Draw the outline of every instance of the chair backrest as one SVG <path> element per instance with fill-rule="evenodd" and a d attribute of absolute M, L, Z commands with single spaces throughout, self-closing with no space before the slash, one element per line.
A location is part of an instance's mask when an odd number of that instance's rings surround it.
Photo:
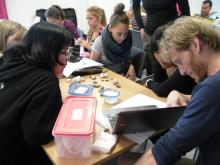
<path fill-rule="evenodd" d="M 45 14 L 46 10 L 47 9 L 39 9 L 37 10 L 36 11 L 36 16 L 40 17 L 40 21 L 46 21 L 46 18 L 44 14 Z"/>
<path fill-rule="evenodd" d="M 145 55 L 144 50 L 136 47 L 132 47 L 131 52 L 132 63 L 133 63 L 136 73 L 136 77 L 141 78 L 143 70 L 145 66 L 146 53 Z"/>
<path fill-rule="evenodd" d="M 130 30 L 132 37 L 132 45 L 135 47 L 142 49 L 143 47 L 143 43 L 141 39 L 140 31 L 138 30 Z"/>
<path fill-rule="evenodd" d="M 67 9 L 63 9 L 63 10 L 65 14 L 66 19 L 68 19 L 72 21 L 76 26 L 77 28 L 77 18 L 76 13 L 74 8 L 65 8 Z"/>
<path fill-rule="evenodd" d="M 63 10 L 65 14 L 65 18 L 71 20 L 76 26 L 77 28 L 77 18 L 76 13 L 74 8 L 65 8 L 67 9 L 63 9 Z M 39 16 L 40 17 L 40 21 L 46 21 L 46 19 L 45 15 L 46 9 L 40 9 L 36 10 L 36 16 Z"/>

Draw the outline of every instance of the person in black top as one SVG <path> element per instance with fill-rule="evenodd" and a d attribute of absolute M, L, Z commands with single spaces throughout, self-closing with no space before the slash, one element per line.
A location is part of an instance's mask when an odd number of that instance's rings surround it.
<path fill-rule="evenodd" d="M 196 85 L 195 81 L 189 76 L 182 76 L 177 68 L 171 63 L 164 63 L 161 59 L 161 57 L 159 51 L 159 43 L 162 37 L 164 30 L 172 23 L 168 23 L 158 28 L 157 29 L 152 36 L 151 42 L 151 46 L 152 52 L 154 56 L 159 64 L 159 65 L 155 70 L 154 76 L 154 80 L 148 80 L 146 86 L 150 89 L 154 91 L 158 96 L 163 97 L 167 97 L 169 93 L 173 90 L 176 90 L 182 93 L 187 94 L 191 94 L 191 93 L 193 89 Z M 168 77 L 167 70 L 170 68 L 174 68 L 174 72 L 169 75 Z"/>
<path fill-rule="evenodd" d="M 150 46 L 151 37 L 154 32 L 158 27 L 163 25 L 170 21 L 174 20 L 178 17 L 178 13 L 176 8 L 176 4 L 178 4 L 181 14 L 181 16 L 186 15 L 190 15 L 190 12 L 188 0 L 159 0 L 155 1 L 151 0 L 142 0 L 142 2 L 143 6 L 147 13 L 146 22 L 146 26 L 144 26 L 140 12 L 140 6 L 141 0 L 133 0 L 132 3 L 133 1 L 132 7 L 134 15 L 138 25 L 140 28 L 140 32 L 142 40 L 145 42 L 146 48 L 145 46 L 146 60 L 146 64 L 147 74 L 149 74 L 154 73 L 154 69 L 152 69 L 156 67 L 154 65 L 158 66 L 153 57 Z"/>
<path fill-rule="evenodd" d="M 56 76 L 57 72 L 62 72 L 62 68 L 67 64 L 67 51 L 71 43 L 71 35 L 64 28 L 45 22 L 40 22 L 31 27 L 23 40 L 5 51 L 3 55 L 0 59 L 0 130 L 1 134 L 0 139 L 0 165 L 29 165 L 37 165 L 52 164 L 46 156 L 41 147 L 41 145 L 50 142 L 53 138 L 52 133 L 52 129 L 62 104 L 61 94 L 59 86 L 59 82 Z"/>

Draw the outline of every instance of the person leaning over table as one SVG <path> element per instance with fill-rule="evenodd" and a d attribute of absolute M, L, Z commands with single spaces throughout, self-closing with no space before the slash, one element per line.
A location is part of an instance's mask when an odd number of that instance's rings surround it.
<path fill-rule="evenodd" d="M 154 79 L 155 80 L 150 79 L 146 81 L 146 86 L 159 96 L 162 97 L 167 97 L 169 93 L 173 90 L 176 90 L 182 93 L 187 94 L 191 94 L 191 93 L 193 89 L 196 85 L 195 81 L 191 77 L 186 75 L 182 76 L 176 66 L 171 63 L 164 63 L 161 57 L 159 48 L 159 44 L 163 34 L 164 30 L 169 27 L 172 23 L 168 23 L 158 28 L 157 29 L 152 36 L 151 41 L 151 48 L 155 58 L 160 65 L 162 67 L 159 67 L 155 68 Z M 168 73 L 172 68 L 172 73 Z"/>
<path fill-rule="evenodd" d="M 9 47 L 19 41 L 22 40 L 25 35 L 27 30 L 20 24 L 13 21 L 8 20 L 4 20 L 0 22 L 0 32 L 1 30 L 0 37 L 0 56 L 2 56 L 3 52 Z"/>
<path fill-rule="evenodd" d="M 180 17 L 186 15 L 190 16 L 190 10 L 188 0 L 132 0 L 132 7 L 135 18 L 140 29 L 140 32 L 141 38 L 145 45 L 146 60 L 146 64 L 147 74 L 151 74 L 154 73 L 154 68 L 159 67 L 160 67 L 153 57 L 153 55 L 151 51 L 151 47 L 150 40 L 151 42 L 151 37 L 156 29 L 161 26 L 169 22 L 174 20 L 179 17 L 178 14 L 176 6 L 178 3 L 179 10 L 181 13 Z M 146 25 L 144 25 L 141 15 L 140 7 L 141 1 L 147 14 L 146 21 Z"/>
<path fill-rule="evenodd" d="M 131 62 L 131 56 L 132 38 L 131 34 L 129 30 L 129 20 L 126 14 L 123 10 L 124 10 L 124 4 L 120 3 L 115 7 L 114 12 L 110 19 L 110 21 L 106 28 L 102 31 L 101 36 L 97 37 L 92 46 L 92 49 L 90 59 L 97 61 L 104 64 L 105 67 L 112 70 L 116 72 L 116 73 L 123 74 L 128 78 L 134 80 L 135 78 L 135 71 L 134 67 Z"/>
<path fill-rule="evenodd" d="M 39 165 L 52 164 L 45 154 L 40 145 L 50 142 L 53 138 L 52 133 L 52 129 L 62 104 L 61 94 L 58 80 L 55 74 L 59 71 L 62 72 L 62 70 L 56 70 L 60 65 L 64 67 L 67 62 L 66 54 L 71 42 L 71 35 L 64 28 L 45 22 L 40 22 L 31 27 L 22 41 L 5 51 L 4 54 L 0 59 L 0 130 L 1 134 L 0 139 L 0 164 L 4 165 L 33 164 Z"/>
<path fill-rule="evenodd" d="M 161 56 L 164 61 L 170 61 L 176 65 L 177 65 L 182 75 L 189 75 L 199 84 L 195 87 L 191 95 L 185 95 L 173 90 L 167 98 L 167 102 L 168 106 L 182 106 L 187 105 L 186 109 L 174 127 L 156 142 L 156 144 L 141 157 L 135 165 L 159 164 L 166 165 L 174 164 L 182 155 L 196 147 L 199 147 L 199 155 L 197 160 L 197 164 L 207 165 L 214 164 L 218 164 L 220 161 L 219 155 L 220 151 L 220 104 L 219 100 L 220 96 L 220 70 L 220 38 L 218 34 L 204 23 L 202 21 L 195 18 L 186 17 L 184 18 L 180 18 L 174 22 L 175 23 L 165 30 L 161 43 Z"/>

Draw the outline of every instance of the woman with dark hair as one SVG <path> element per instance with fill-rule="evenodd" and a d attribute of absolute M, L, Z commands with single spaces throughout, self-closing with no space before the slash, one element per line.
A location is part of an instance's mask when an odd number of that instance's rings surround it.
<path fill-rule="evenodd" d="M 110 19 L 109 25 L 102 31 L 101 36 L 97 37 L 95 41 L 92 46 L 92 50 L 90 58 L 104 64 L 104 66 L 120 74 L 122 74 L 126 77 L 130 79 L 135 79 L 135 71 L 134 67 L 131 62 L 131 56 L 132 38 L 131 34 L 129 30 L 129 20 L 126 14 L 123 10 L 124 10 L 124 4 L 120 3 L 115 7 L 114 12 Z"/>
<path fill-rule="evenodd" d="M 175 66 L 171 63 L 165 63 L 161 58 L 159 47 L 159 43 L 162 38 L 163 33 L 167 27 L 169 27 L 171 23 L 169 23 L 157 28 L 157 29 L 152 36 L 151 41 L 151 46 L 152 52 L 156 60 L 160 65 L 155 70 L 154 76 L 154 80 L 149 79 L 148 81 L 147 79 L 146 85 L 149 89 L 153 90 L 157 95 L 163 97 L 167 97 L 169 93 L 173 90 L 176 90 L 182 93 L 187 94 L 191 94 L 191 93 L 193 89 L 196 85 L 195 81 L 189 76 L 182 76 L 176 66 Z M 172 70 L 172 71 L 169 75 L 170 70 Z"/>
<path fill-rule="evenodd" d="M 4 52 L 4 54 L 0 59 L 0 129 L 1 133 L 0 140 L 0 163 L 5 165 L 10 164 L 51 164 L 51 163 L 42 150 L 41 145 L 50 142 L 53 138 L 51 133 L 55 121 L 62 105 L 61 93 L 58 80 L 55 74 L 58 70 L 59 66 L 65 66 L 67 62 L 67 51 L 71 43 L 71 37 L 68 31 L 61 27 L 44 22 L 41 22 L 32 26 L 21 43 L 13 46 Z"/>

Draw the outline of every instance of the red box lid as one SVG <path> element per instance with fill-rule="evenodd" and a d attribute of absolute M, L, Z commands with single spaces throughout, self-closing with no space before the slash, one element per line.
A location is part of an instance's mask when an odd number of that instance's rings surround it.
<path fill-rule="evenodd" d="M 92 97 L 79 97 L 71 96 L 66 98 L 63 104 L 60 112 L 55 123 L 52 133 L 54 135 L 78 135 L 87 136 L 92 134 L 93 132 L 95 119 L 96 107 L 97 103 L 96 98 Z"/>

